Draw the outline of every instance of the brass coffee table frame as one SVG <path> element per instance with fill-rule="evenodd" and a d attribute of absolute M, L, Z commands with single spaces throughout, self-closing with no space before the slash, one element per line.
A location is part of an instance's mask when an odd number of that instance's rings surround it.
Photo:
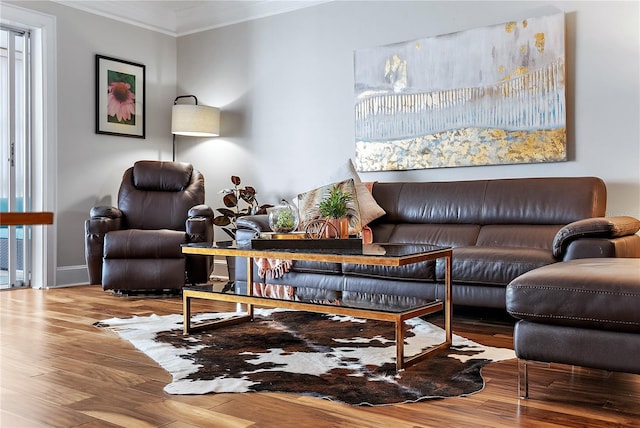
<path fill-rule="evenodd" d="M 328 305 L 323 304 L 258 297 L 253 295 L 253 281 L 248 281 L 247 295 L 230 294 L 186 288 L 183 289 L 183 302 L 184 334 L 211 328 L 224 326 L 253 320 L 254 312 L 254 305 L 358 317 L 369 319 L 393 322 L 395 326 L 396 350 L 396 369 L 400 370 L 425 358 L 433 352 L 450 347 L 452 340 L 451 318 L 452 310 L 451 285 L 451 265 L 452 249 L 447 248 L 415 253 L 404 256 L 382 256 L 354 254 L 324 253 L 300 250 L 294 252 L 279 250 L 256 250 L 231 247 L 195 244 L 182 246 L 182 254 L 210 256 L 234 256 L 247 258 L 247 278 L 253 278 L 254 270 L 254 258 L 266 258 L 375 265 L 388 266 L 401 266 L 419 262 L 442 258 L 446 259 L 445 278 L 445 300 L 435 300 L 426 304 L 400 312 L 387 312 L 379 310 Z M 404 359 L 404 322 L 409 319 L 437 312 L 444 311 L 444 319 L 445 341 L 409 358 Z M 199 299 L 240 303 L 247 305 L 247 314 L 231 318 L 199 324 L 198 326 L 191 326 L 191 299 Z"/>

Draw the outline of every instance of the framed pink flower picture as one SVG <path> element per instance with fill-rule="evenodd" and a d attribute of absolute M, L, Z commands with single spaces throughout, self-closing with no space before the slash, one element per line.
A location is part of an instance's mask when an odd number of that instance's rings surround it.
<path fill-rule="evenodd" d="M 96 133 L 131 137 L 136 138 L 145 138 L 145 65 L 99 55 L 96 55 Z"/>

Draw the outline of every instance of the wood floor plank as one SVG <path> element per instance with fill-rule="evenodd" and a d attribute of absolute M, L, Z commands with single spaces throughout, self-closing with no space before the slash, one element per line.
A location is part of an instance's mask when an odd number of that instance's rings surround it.
<path fill-rule="evenodd" d="M 26 417 L 19 415 L 13 414 L 0 409 L 0 426 L 4 427 L 37 428 L 49 428 L 52 426 L 41 422 L 35 421 Z"/>
<path fill-rule="evenodd" d="M 252 426 L 255 423 L 250 419 L 233 416 L 222 412 L 182 402 L 167 399 L 162 401 L 159 405 L 146 405 L 138 407 L 137 411 L 163 415 L 169 419 L 174 418 L 178 420 L 188 420 L 193 424 L 200 426 L 214 425 L 221 428 L 243 428 Z"/>
<path fill-rule="evenodd" d="M 93 418 L 71 409 L 67 406 L 51 403 L 47 400 L 43 400 L 33 397 L 28 394 L 7 394 L 3 393 L 1 398 L 2 412 L 22 417 L 26 421 L 26 426 L 30 426 L 65 427 L 74 427 L 90 421 Z M 21 424 L 14 427 L 6 425 L 4 421 L 0 421 L 3 428 L 22 428 Z"/>
<path fill-rule="evenodd" d="M 516 359 L 490 364 L 482 370 L 486 385 L 482 391 L 471 396 L 392 406 L 354 407 L 315 398 L 281 393 L 216 394 L 200 395 L 168 395 L 163 389 L 171 377 L 152 360 L 110 331 L 93 326 L 94 322 L 108 318 L 182 313 L 182 300 L 178 297 L 147 298 L 117 296 L 95 285 L 43 290 L 20 289 L 0 292 L 0 428 L 60 427 L 152 427 L 175 428 L 213 427 L 414 427 L 614 427 L 640 427 L 640 376 L 552 364 L 530 366 L 530 400 L 524 400 L 517 397 L 518 367 Z M 456 308 L 453 323 L 455 333 L 490 346 L 512 347 L 513 321 L 502 311 Z M 235 304 L 198 301 L 193 312 L 234 311 Z M 433 315 L 428 320 L 441 325 L 442 316 Z"/>

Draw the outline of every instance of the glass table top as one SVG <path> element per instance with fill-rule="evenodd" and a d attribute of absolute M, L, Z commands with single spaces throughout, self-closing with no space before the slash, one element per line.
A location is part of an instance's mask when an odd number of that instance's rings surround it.
<path fill-rule="evenodd" d="M 323 247 L 327 240 L 317 240 L 319 241 L 317 246 L 308 245 L 302 248 L 286 247 L 285 243 L 278 240 L 273 241 L 277 242 L 272 249 L 267 246 L 260 248 L 252 248 L 247 245 L 240 246 L 234 241 L 218 241 L 212 244 L 204 243 L 194 243 L 182 245 L 187 250 L 183 252 L 197 253 L 200 249 L 204 255 L 210 249 L 212 254 L 241 255 L 240 253 L 255 253 L 259 256 L 259 252 L 288 253 L 293 256 L 297 254 L 316 254 L 320 255 L 324 254 L 352 256 L 401 258 L 424 254 L 437 253 L 449 250 L 452 247 L 421 244 L 387 243 L 366 244 L 351 248 Z M 192 249 L 196 251 L 188 251 Z"/>

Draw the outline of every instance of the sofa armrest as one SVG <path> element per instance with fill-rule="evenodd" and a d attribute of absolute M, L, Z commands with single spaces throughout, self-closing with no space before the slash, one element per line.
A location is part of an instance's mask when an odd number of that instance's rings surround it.
<path fill-rule="evenodd" d="M 568 246 L 573 242 L 580 239 L 589 238 L 615 239 L 633 235 L 637 233 L 640 228 L 640 220 L 630 216 L 618 216 L 616 217 L 598 217 L 579 220 L 566 225 L 557 232 L 552 245 L 553 255 L 558 259 L 563 259 Z"/>
<path fill-rule="evenodd" d="M 608 257 L 625 258 L 640 258 L 640 235 L 635 234 L 616 238 L 583 238 L 570 242 L 562 256 L 562 261 L 565 261 L 584 258 L 604 258 Z"/>
<path fill-rule="evenodd" d="M 239 230 L 246 229 L 251 230 L 256 233 L 268 232 L 271 231 L 268 220 L 268 214 L 256 214 L 254 215 L 250 215 L 239 217 L 236 222 L 237 228 Z"/>
<path fill-rule="evenodd" d="M 255 238 L 262 232 L 267 232 L 271 230 L 268 223 L 268 215 L 264 214 L 256 214 L 252 215 L 248 215 L 237 218 L 236 223 L 237 228 L 235 232 L 235 239 L 236 243 L 239 248 L 251 248 L 251 240 Z M 230 280 L 235 281 L 235 280 L 246 281 L 246 257 L 234 257 L 233 265 L 233 269 L 229 271 Z M 229 262 L 230 257 L 227 257 L 227 262 L 229 266 Z"/>
<path fill-rule="evenodd" d="M 235 239 L 238 246 L 247 248 L 251 248 L 251 240 L 256 238 L 263 232 L 267 232 L 271 231 L 268 222 L 268 215 L 264 214 L 257 214 L 253 215 L 250 215 L 239 217 L 236 222 L 237 229 L 235 233 Z"/>

